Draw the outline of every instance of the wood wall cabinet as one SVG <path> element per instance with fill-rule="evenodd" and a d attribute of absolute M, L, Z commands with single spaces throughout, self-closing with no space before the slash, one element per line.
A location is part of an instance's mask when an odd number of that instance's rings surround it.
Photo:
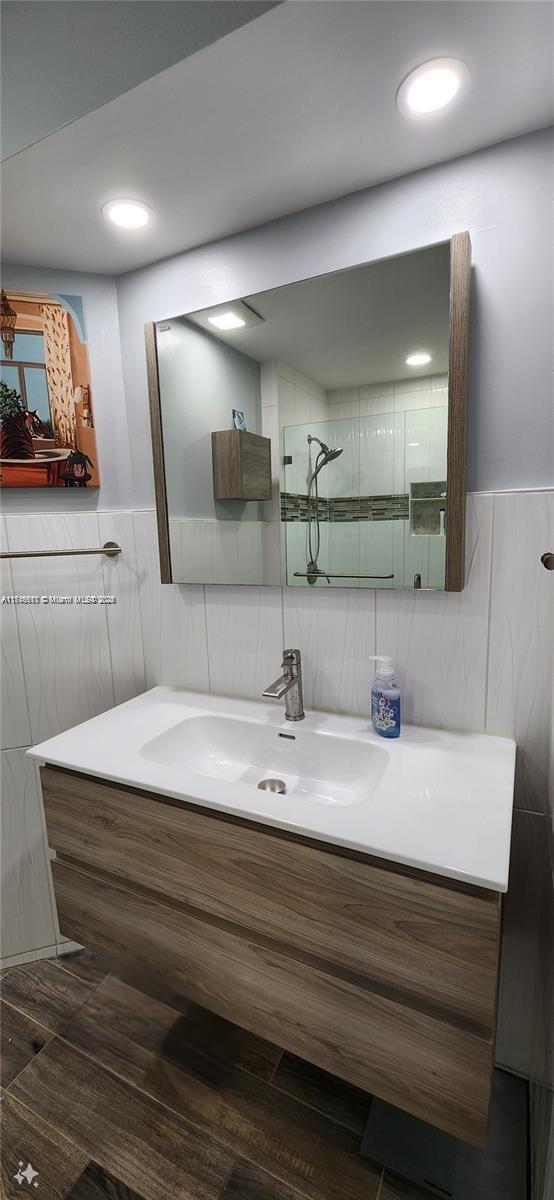
<path fill-rule="evenodd" d="M 57 856 L 52 870 L 61 928 L 65 935 L 100 952 L 117 975 L 175 1004 L 190 999 L 466 1141 L 482 1146 L 486 1136 L 492 1067 L 500 922 L 500 895 L 350 852 L 190 805 L 46 766 L 41 774 L 49 841 Z"/>
<path fill-rule="evenodd" d="M 214 498 L 219 501 L 235 499 L 249 501 L 266 501 L 271 499 L 271 442 L 269 438 L 242 430 L 232 429 L 212 433 L 212 457 Z"/>

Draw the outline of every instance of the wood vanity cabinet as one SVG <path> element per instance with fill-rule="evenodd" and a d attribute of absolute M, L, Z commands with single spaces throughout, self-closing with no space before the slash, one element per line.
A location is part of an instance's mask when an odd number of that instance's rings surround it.
<path fill-rule="evenodd" d="M 118 976 L 178 1007 L 187 998 L 468 1142 L 482 1146 L 486 1136 L 493 1055 L 500 920 L 500 894 L 411 869 L 195 806 L 48 766 L 40 770 L 50 846 L 57 852 L 52 867 L 61 930 L 66 936 L 98 952 Z"/>

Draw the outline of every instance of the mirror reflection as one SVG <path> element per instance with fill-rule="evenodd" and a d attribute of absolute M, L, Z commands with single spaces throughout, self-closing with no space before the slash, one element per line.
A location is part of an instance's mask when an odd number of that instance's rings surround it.
<path fill-rule="evenodd" d="M 285 584 L 292 587 L 444 588 L 445 570 L 448 404 L 450 244 L 444 243 L 423 250 L 304 281 L 159 323 L 156 328 L 161 415 L 172 576 L 174 582 L 248 583 Z"/>

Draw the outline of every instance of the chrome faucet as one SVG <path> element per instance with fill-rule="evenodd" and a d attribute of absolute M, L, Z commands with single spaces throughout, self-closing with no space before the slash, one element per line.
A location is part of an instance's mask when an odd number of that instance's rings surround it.
<path fill-rule="evenodd" d="M 283 653 L 283 659 L 282 666 L 284 673 L 262 693 L 265 698 L 279 699 L 285 696 L 285 718 L 290 721 L 299 721 L 304 719 L 301 662 L 301 652 L 297 649 L 285 649 Z"/>

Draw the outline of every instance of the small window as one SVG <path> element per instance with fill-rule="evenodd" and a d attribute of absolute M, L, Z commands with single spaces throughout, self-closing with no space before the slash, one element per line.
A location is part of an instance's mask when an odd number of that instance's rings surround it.
<path fill-rule="evenodd" d="M 1 377 L 8 387 L 13 388 L 20 394 L 25 408 L 37 412 L 45 427 L 45 436 L 52 437 L 52 424 L 45 363 L 44 338 L 42 333 L 33 331 L 17 331 L 14 343 L 12 360 L 1 360 Z"/>

